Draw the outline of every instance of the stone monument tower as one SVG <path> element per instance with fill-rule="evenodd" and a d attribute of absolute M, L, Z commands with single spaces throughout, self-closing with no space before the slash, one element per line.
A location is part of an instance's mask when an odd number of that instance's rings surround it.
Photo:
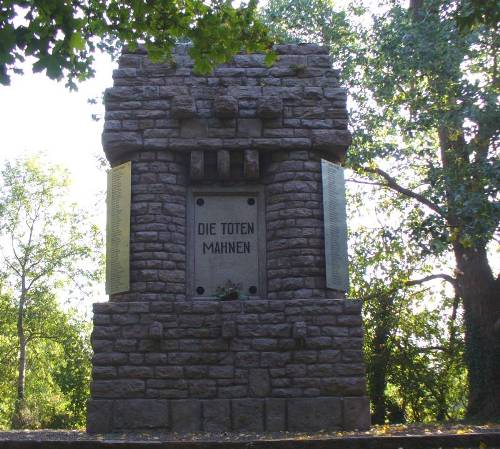
<path fill-rule="evenodd" d="M 265 66 L 263 54 L 239 55 L 207 76 L 194 75 L 186 46 L 176 46 L 173 64 L 153 65 L 143 50 L 123 54 L 114 75 L 114 86 L 105 92 L 106 116 L 102 143 L 111 167 L 108 184 L 107 290 L 110 302 L 94 304 L 93 377 L 88 413 L 88 431 L 97 432 L 150 429 L 180 432 L 203 431 L 304 431 L 363 428 L 370 426 L 362 350 L 362 326 L 359 301 L 345 300 L 347 285 L 347 253 L 343 174 L 341 166 L 351 139 L 347 126 L 346 91 L 339 87 L 337 73 L 326 50 L 314 45 L 277 45 L 278 59 L 272 67 Z"/>

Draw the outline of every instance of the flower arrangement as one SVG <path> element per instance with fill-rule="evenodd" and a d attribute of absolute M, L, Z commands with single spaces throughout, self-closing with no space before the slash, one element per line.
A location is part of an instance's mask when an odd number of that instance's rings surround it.
<path fill-rule="evenodd" d="M 245 299 L 248 297 L 243 294 L 241 284 L 237 284 L 229 280 L 222 285 L 216 288 L 216 298 L 223 300 L 230 300 Z"/>

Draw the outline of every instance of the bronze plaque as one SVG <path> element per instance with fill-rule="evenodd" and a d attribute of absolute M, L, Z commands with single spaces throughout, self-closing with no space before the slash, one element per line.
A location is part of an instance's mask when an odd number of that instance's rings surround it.
<path fill-rule="evenodd" d="M 322 159 L 323 208 L 324 212 L 325 249 L 326 277 L 326 286 L 331 289 L 343 291 L 347 292 L 349 287 L 348 266 L 347 235 L 344 169 L 340 166 Z"/>
<path fill-rule="evenodd" d="M 131 201 L 131 162 L 128 162 L 115 167 L 108 171 L 107 182 L 107 216 L 106 239 L 106 294 L 110 295 L 128 291 L 130 280 L 130 223 Z"/>

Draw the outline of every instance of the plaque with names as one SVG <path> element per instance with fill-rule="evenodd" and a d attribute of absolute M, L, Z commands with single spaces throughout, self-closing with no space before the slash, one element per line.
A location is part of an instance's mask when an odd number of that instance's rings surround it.
<path fill-rule="evenodd" d="M 325 245 L 326 281 L 327 288 L 346 292 L 349 287 L 348 266 L 347 233 L 345 190 L 344 169 L 340 166 L 322 159 L 322 175 L 323 197 Z"/>
<path fill-rule="evenodd" d="M 106 238 L 106 294 L 110 295 L 128 291 L 130 280 L 130 222 L 131 200 L 131 162 L 128 162 L 115 167 L 108 171 L 107 180 L 107 215 Z"/>
<path fill-rule="evenodd" d="M 223 287 L 229 282 L 238 286 L 238 290 L 244 295 L 249 296 L 259 295 L 259 278 L 258 217 L 259 197 L 250 195 L 208 195 L 198 194 L 194 196 L 193 252 L 194 258 L 193 295 L 199 297 L 212 297 L 216 295 L 218 287 Z"/>

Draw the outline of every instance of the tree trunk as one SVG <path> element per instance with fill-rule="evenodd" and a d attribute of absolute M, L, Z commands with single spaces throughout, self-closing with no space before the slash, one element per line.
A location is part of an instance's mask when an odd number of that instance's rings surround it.
<path fill-rule="evenodd" d="M 370 377 L 370 397 L 373 407 L 372 424 L 384 424 L 386 416 L 386 397 L 385 392 L 387 384 L 387 364 L 388 360 L 387 353 L 387 347 L 388 333 L 379 328 L 377 328 L 374 343 L 371 367 L 369 375 Z"/>
<path fill-rule="evenodd" d="M 379 303 L 378 318 L 373 321 L 379 324 L 375 327 L 371 359 L 368 368 L 368 374 L 370 386 L 369 392 L 371 402 L 373 407 L 372 424 L 384 424 L 386 419 L 387 411 L 387 400 L 385 391 L 387 386 L 387 375 L 389 360 L 389 350 L 388 345 L 391 331 L 394 327 L 394 320 L 393 299 L 391 296 L 381 295 L 376 299 Z"/>
<path fill-rule="evenodd" d="M 500 334 L 494 328 L 500 318 L 500 283 L 498 279 L 495 280 L 488 262 L 485 248 L 465 248 L 458 243 L 453 246 L 459 272 L 458 281 L 461 289 L 464 307 L 465 333 L 465 356 L 468 369 L 469 391 L 467 416 L 485 419 L 500 416 Z"/>
<path fill-rule="evenodd" d="M 445 179 L 447 214 L 446 220 L 450 229 L 456 231 L 453 246 L 456 262 L 458 287 L 464 308 L 466 362 L 468 369 L 469 389 L 468 408 L 467 413 L 469 417 L 491 418 L 500 416 L 500 279 L 495 279 L 488 261 L 485 241 L 479 238 L 469 247 L 465 247 L 460 241 L 460 236 L 468 223 L 460 215 L 460 204 L 456 204 L 455 196 L 458 186 L 463 190 L 462 194 L 476 194 L 482 190 L 481 180 L 471 178 L 462 167 L 472 163 L 468 153 L 475 149 L 467 142 L 463 133 L 463 118 L 457 111 L 457 101 L 450 96 L 448 110 L 443 110 L 442 115 L 447 120 L 438 129 L 442 163 Z M 423 0 L 410 0 L 410 8 L 415 22 L 422 18 L 421 13 L 425 6 Z"/>
<path fill-rule="evenodd" d="M 24 310 L 26 298 L 25 280 L 23 275 L 22 280 L 22 289 L 18 309 L 17 330 L 19 349 L 17 388 L 17 395 L 12 423 L 13 427 L 16 428 L 20 426 L 22 427 L 22 412 L 24 407 L 25 393 L 26 360 L 26 355 L 27 343 L 24 328 Z"/>
<path fill-rule="evenodd" d="M 465 175 L 461 176 L 461 165 L 470 163 L 463 133 L 453 139 L 449 136 L 453 133 L 444 125 L 439 132 L 442 163 L 445 174 L 446 198 L 448 209 L 447 223 L 456 232 L 453 247 L 456 263 L 458 289 L 463 302 L 465 329 L 465 357 L 468 370 L 469 390 L 467 413 L 468 417 L 491 418 L 500 416 L 500 336 L 495 334 L 495 326 L 500 317 L 500 281 L 495 279 L 488 261 L 485 241 L 477 236 L 475 241 L 467 248 L 459 240 L 468 223 L 459 215 L 460 207 L 455 201 L 455 191 L 459 186 L 467 193 L 474 193 L 482 187 Z M 459 129 L 458 122 L 453 128 Z"/>
<path fill-rule="evenodd" d="M 20 402 L 24 401 L 25 397 L 25 383 L 26 361 L 26 339 L 22 327 L 22 323 L 20 327 L 18 321 L 18 332 L 19 350 L 18 371 L 17 394 L 17 401 Z"/>

